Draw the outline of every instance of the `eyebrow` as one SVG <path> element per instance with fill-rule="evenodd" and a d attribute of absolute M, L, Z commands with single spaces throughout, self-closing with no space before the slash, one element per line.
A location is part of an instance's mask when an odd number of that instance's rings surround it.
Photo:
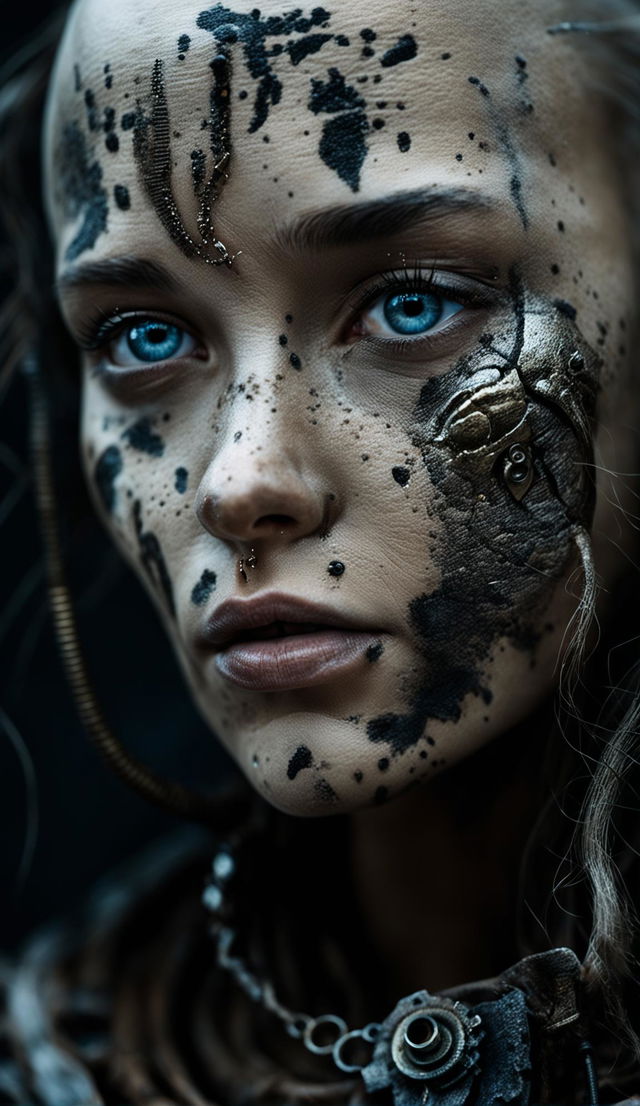
<path fill-rule="evenodd" d="M 343 245 L 353 245 L 377 238 L 388 237 L 421 223 L 432 223 L 446 216 L 462 211 L 477 209 L 486 210 L 496 207 L 496 200 L 485 193 L 473 189 L 461 188 L 440 189 L 428 188 L 395 193 L 378 199 L 355 204 L 346 204 L 302 215 L 291 224 L 276 231 L 276 242 L 288 252 L 317 251 Z"/>
<path fill-rule="evenodd" d="M 446 216 L 467 210 L 489 210 L 496 206 L 496 200 L 482 191 L 464 188 L 437 189 L 427 188 L 394 193 L 381 198 L 354 204 L 345 204 L 304 214 L 286 226 L 278 228 L 275 234 L 275 243 L 289 253 L 317 252 L 339 246 L 356 245 L 373 239 L 388 237 L 425 222 L 430 225 Z M 61 274 L 55 282 L 54 288 L 58 296 L 81 287 L 107 285 L 114 287 L 148 289 L 177 293 L 181 285 L 169 268 L 156 261 L 125 256 L 80 264 Z"/>
<path fill-rule="evenodd" d="M 92 262 L 83 263 L 61 274 L 55 282 L 54 288 L 58 296 L 73 289 L 94 285 L 108 285 L 116 287 L 155 289 L 162 291 L 178 292 L 180 285 L 169 269 L 160 263 L 142 258 L 128 257 L 120 257 Z"/>

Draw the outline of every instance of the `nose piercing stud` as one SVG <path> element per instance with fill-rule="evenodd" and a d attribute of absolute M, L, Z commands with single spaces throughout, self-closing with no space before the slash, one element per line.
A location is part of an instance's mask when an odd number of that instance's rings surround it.
<path fill-rule="evenodd" d="M 239 558 L 238 569 L 240 575 L 246 583 L 248 578 L 246 571 L 247 568 L 254 570 L 257 566 L 257 557 L 254 548 L 251 547 L 248 556 Z"/>

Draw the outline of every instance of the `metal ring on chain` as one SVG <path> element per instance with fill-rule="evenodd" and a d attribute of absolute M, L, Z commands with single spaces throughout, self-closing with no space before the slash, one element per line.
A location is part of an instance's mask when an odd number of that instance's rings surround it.
<path fill-rule="evenodd" d="M 332 1053 L 336 1044 L 348 1031 L 348 1027 L 342 1018 L 336 1015 L 329 1014 L 317 1017 L 306 1027 L 304 1034 L 304 1043 L 308 1050 L 319 1055 L 328 1055 Z M 337 1031 L 330 1043 L 320 1044 L 313 1038 L 317 1030 L 322 1030 L 332 1026 Z"/>
<path fill-rule="evenodd" d="M 381 1026 L 377 1023 L 371 1023 L 363 1029 L 347 1032 L 335 1043 L 332 1052 L 334 1062 L 339 1069 L 348 1074 L 358 1074 L 370 1061 L 370 1055 L 363 1061 L 351 1062 L 344 1056 L 349 1049 L 353 1049 L 354 1043 L 360 1044 L 364 1042 L 368 1045 L 373 1045 L 380 1031 Z"/>

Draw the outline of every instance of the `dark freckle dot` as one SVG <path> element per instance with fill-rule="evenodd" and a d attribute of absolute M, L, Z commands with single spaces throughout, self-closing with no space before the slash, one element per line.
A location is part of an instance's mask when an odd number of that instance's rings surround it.
<path fill-rule="evenodd" d="M 345 567 L 344 563 L 340 561 L 335 560 L 331 561 L 327 569 L 328 574 L 333 577 L 339 577 L 343 575 L 345 571 Z"/>
<path fill-rule="evenodd" d="M 395 466 L 391 469 L 393 479 L 401 486 L 403 487 L 408 484 L 410 477 L 410 470 L 404 466 Z"/>
<path fill-rule="evenodd" d="M 426 750 L 421 750 L 419 754 L 420 758 L 422 759 L 426 759 L 428 754 L 427 754 Z"/>
<path fill-rule="evenodd" d="M 119 209 L 124 211 L 130 209 L 130 197 L 128 189 L 126 186 L 117 183 L 114 187 L 114 199 L 116 204 Z"/>
<path fill-rule="evenodd" d="M 294 196 L 294 192 L 293 191 L 289 191 L 288 193 L 288 197 L 291 198 L 295 197 Z"/>
<path fill-rule="evenodd" d="M 389 767 L 389 763 L 390 763 L 388 758 L 384 757 L 378 761 L 378 769 L 381 771 L 386 771 Z"/>
<path fill-rule="evenodd" d="M 381 642 L 378 642 L 369 646 L 366 651 L 366 657 L 369 662 L 373 663 L 378 660 L 384 651 L 384 648 Z"/>
<path fill-rule="evenodd" d="M 385 120 L 377 116 L 372 122 L 372 127 L 376 130 L 382 129 L 385 125 Z"/>
<path fill-rule="evenodd" d="M 304 136 L 308 136 L 310 135 L 310 131 L 308 130 L 304 130 L 303 133 Z"/>
<path fill-rule="evenodd" d="M 287 776 L 290 780 L 294 780 L 300 771 L 312 765 L 312 755 L 308 747 L 301 745 L 296 750 L 294 754 L 289 761 L 287 769 Z"/>
<path fill-rule="evenodd" d="M 188 482 L 188 471 L 185 467 L 181 466 L 175 470 L 175 481 L 174 485 L 176 490 L 181 494 L 186 493 Z"/>
<path fill-rule="evenodd" d="M 354 777 L 355 781 L 359 783 L 362 782 L 363 776 L 363 775 L 362 771 L 358 770 L 354 772 Z"/>
<path fill-rule="evenodd" d="M 280 334 L 278 339 L 281 346 L 286 346 L 288 341 L 288 337 L 284 334 Z"/>
<path fill-rule="evenodd" d="M 450 52 L 445 52 L 441 54 L 441 59 L 444 60 L 448 60 L 452 57 Z"/>
<path fill-rule="evenodd" d="M 301 361 L 299 357 L 296 353 L 291 353 L 289 359 L 290 363 L 294 369 L 299 370 L 301 369 Z"/>
<path fill-rule="evenodd" d="M 119 141 L 118 137 L 115 132 L 111 131 L 106 135 L 105 142 L 106 149 L 114 153 L 118 151 L 119 147 Z"/>
<path fill-rule="evenodd" d="M 374 796 L 374 802 L 377 804 L 381 804 L 385 802 L 388 796 L 388 788 L 381 786 L 376 789 Z"/>
<path fill-rule="evenodd" d="M 553 263 L 550 267 L 550 271 L 555 275 L 559 275 L 560 269 L 557 263 Z"/>
<path fill-rule="evenodd" d="M 405 103 L 403 102 L 397 102 L 396 107 L 396 109 L 400 111 L 404 111 L 405 109 Z"/>
<path fill-rule="evenodd" d="M 238 95 L 238 99 L 243 100 L 247 98 L 248 94 L 247 90 L 243 89 L 239 91 Z"/>
<path fill-rule="evenodd" d="M 459 162 L 463 161 L 463 157 L 462 153 L 458 153 L 455 155 L 455 159 Z"/>
<path fill-rule="evenodd" d="M 262 140 L 263 140 L 264 143 L 268 143 L 270 142 L 270 138 L 269 135 L 264 135 Z"/>
<path fill-rule="evenodd" d="M 475 132 L 468 132 L 468 138 L 472 141 L 474 140 L 475 136 Z"/>
<path fill-rule="evenodd" d="M 564 232 L 565 228 L 564 222 L 560 219 L 557 223 L 557 227 L 560 232 Z"/>
<path fill-rule="evenodd" d="M 408 132 L 404 131 L 398 133 L 397 137 L 397 141 L 398 147 L 401 152 L 408 152 L 411 146 L 411 138 Z"/>
<path fill-rule="evenodd" d="M 376 102 L 376 106 L 378 110 L 384 110 L 387 106 L 388 102 L 383 100 L 381 100 Z"/>

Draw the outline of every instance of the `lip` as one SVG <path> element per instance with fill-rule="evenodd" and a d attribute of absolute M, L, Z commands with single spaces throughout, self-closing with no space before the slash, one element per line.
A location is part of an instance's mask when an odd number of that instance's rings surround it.
<path fill-rule="evenodd" d="M 270 593 L 245 600 L 230 598 L 215 609 L 201 628 L 197 638 L 198 647 L 214 653 L 216 669 L 226 680 L 242 688 L 264 691 L 282 691 L 314 686 L 363 663 L 368 646 L 376 643 L 383 635 L 382 630 L 332 608 L 280 593 Z M 275 636 L 280 629 L 286 632 L 281 636 Z"/>

